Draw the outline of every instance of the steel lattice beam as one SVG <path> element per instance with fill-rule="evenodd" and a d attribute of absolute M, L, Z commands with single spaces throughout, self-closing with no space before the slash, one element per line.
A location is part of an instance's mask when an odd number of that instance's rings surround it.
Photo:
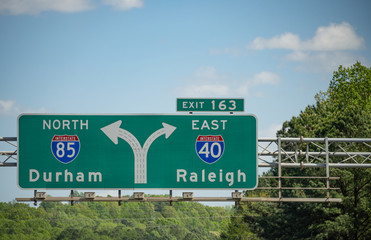
<path fill-rule="evenodd" d="M 258 164 L 259 168 L 274 167 L 278 168 L 278 176 L 260 176 L 259 179 L 268 178 L 276 178 L 278 181 L 278 186 L 272 187 L 258 187 L 257 190 L 269 190 L 278 191 L 278 197 L 242 197 L 238 199 L 232 198 L 208 197 L 202 197 L 187 199 L 176 197 L 146 197 L 142 199 L 135 199 L 127 197 L 108 197 L 97 197 L 93 199 L 89 199 L 78 197 L 46 197 L 40 200 L 35 196 L 31 198 L 17 198 L 16 201 L 32 201 L 36 203 L 39 201 L 70 201 L 72 205 L 74 201 L 115 201 L 119 203 L 126 201 L 146 201 L 167 202 L 190 201 L 234 201 L 237 205 L 241 202 L 311 202 L 334 203 L 342 202 L 340 198 L 330 198 L 330 191 L 337 190 L 337 188 L 330 188 L 330 180 L 339 180 L 330 176 L 330 168 L 371 168 L 371 138 L 281 138 L 262 138 L 258 139 Z M 6 148 L 0 151 L 0 167 L 17 167 L 17 137 L 0 137 L 0 149 Z M 321 188 L 300 188 L 283 186 L 282 180 L 286 178 L 295 178 L 326 179 L 326 186 Z M 283 176 L 282 168 L 326 168 L 326 176 Z M 283 190 L 326 190 L 326 197 L 322 198 L 288 198 L 283 196 Z M 353 149 L 362 149 L 362 151 L 356 151 Z"/>
<path fill-rule="evenodd" d="M 316 167 L 326 167 L 326 156 L 329 156 L 329 168 L 371 168 L 371 138 L 327 138 L 328 145 L 334 149 L 327 150 L 320 144 L 325 144 L 326 138 L 259 138 L 258 141 L 258 149 L 259 167 L 278 167 L 279 163 L 275 161 L 280 155 L 281 159 L 281 166 L 291 168 Z M 0 145 L 3 141 L 3 147 L 9 148 L 9 150 L 0 150 L 0 167 L 17 167 L 17 137 L 0 137 Z M 358 152 L 347 149 L 352 145 L 363 146 L 367 151 Z M 345 147 L 340 144 L 347 144 Z M 281 143 L 279 147 L 279 139 Z"/>

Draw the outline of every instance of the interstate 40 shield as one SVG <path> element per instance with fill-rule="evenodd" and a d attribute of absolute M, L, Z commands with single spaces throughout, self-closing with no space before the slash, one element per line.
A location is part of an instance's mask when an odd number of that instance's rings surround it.
<path fill-rule="evenodd" d="M 257 121 L 254 116 L 238 114 L 208 115 L 159 114 L 151 115 L 112 115 L 46 114 L 24 114 L 18 117 L 18 183 L 21 188 L 33 189 L 171 189 L 254 189 L 257 184 Z"/>
<path fill-rule="evenodd" d="M 202 160 L 207 163 L 210 164 L 214 163 L 222 157 L 224 150 L 224 141 L 222 136 L 221 135 L 215 136 L 211 135 L 207 135 L 205 136 L 201 135 L 197 137 L 196 144 L 196 151 L 201 160 Z"/>

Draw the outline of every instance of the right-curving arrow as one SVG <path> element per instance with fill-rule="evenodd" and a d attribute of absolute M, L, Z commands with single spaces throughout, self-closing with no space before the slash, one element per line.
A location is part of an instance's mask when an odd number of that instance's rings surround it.
<path fill-rule="evenodd" d="M 175 130 L 177 128 L 173 126 L 166 123 L 162 123 L 163 127 L 150 135 L 147 139 L 145 143 L 142 148 L 139 142 L 135 136 L 127 130 L 120 128 L 122 121 L 120 120 L 101 128 L 101 129 L 114 144 L 118 144 L 118 138 L 125 140 L 131 147 L 133 151 L 134 155 L 134 159 L 135 163 L 134 164 L 135 178 L 134 182 L 136 183 L 147 184 L 147 154 L 150 147 L 153 142 L 160 136 L 165 135 L 166 140 Z"/>

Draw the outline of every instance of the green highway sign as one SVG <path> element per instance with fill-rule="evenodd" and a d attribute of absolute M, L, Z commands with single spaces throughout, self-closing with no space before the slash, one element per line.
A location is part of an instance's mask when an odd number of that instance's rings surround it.
<path fill-rule="evenodd" d="M 213 99 L 207 98 L 195 99 L 197 98 L 177 98 L 177 102 L 176 104 L 178 112 L 244 112 L 244 99 L 242 98 L 238 99 L 224 98 Z"/>
<path fill-rule="evenodd" d="M 254 189 L 257 185 L 257 119 L 252 115 L 97 115 L 23 114 L 18 117 L 18 183 L 21 188 L 30 189 L 84 189 L 88 188 L 99 189 L 111 188 L 116 189 Z"/>

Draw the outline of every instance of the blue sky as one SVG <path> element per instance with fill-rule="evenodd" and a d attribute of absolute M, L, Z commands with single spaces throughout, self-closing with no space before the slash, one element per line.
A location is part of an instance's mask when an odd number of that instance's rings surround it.
<path fill-rule="evenodd" d="M 283 122 L 298 114 L 308 105 L 314 103 L 314 94 L 327 89 L 333 73 L 339 65 L 349 66 L 358 61 L 369 67 L 371 59 L 370 1 L 228 1 L 102 0 L 73 0 L 61 1 L 27 0 L 0 0 L 0 136 L 17 136 L 17 116 L 21 113 L 175 113 L 176 97 L 241 97 L 245 99 L 245 112 L 255 114 L 259 119 L 259 137 L 272 137 Z M 16 168 L 0 168 L 0 181 L 9 183 L 0 187 L 0 201 L 11 201 L 15 197 L 32 195 L 32 191 L 21 191 L 16 187 Z M 7 150 L 1 142 L 2 150 Z"/>

